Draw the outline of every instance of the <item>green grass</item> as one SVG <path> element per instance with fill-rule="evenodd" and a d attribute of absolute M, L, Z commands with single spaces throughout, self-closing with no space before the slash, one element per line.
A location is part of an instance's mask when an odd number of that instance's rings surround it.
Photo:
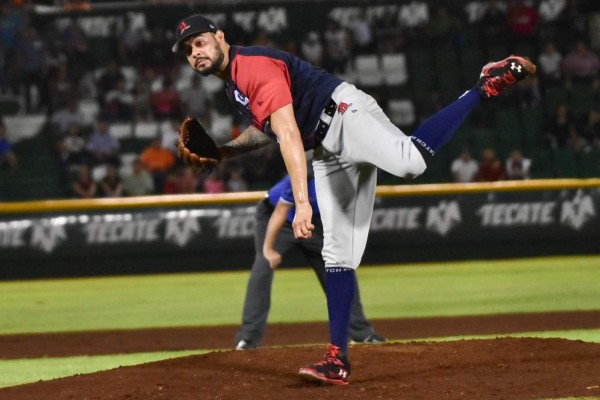
<path fill-rule="evenodd" d="M 26 281 L 0 282 L 0 315 L 2 320 L 0 334 L 182 326 L 239 324 L 248 271 L 228 273 L 206 273 Z M 430 264 L 398 266 L 365 266 L 358 269 L 362 300 L 369 318 L 397 318 L 572 310 L 589 310 L 600 309 L 597 284 L 600 280 L 600 256 L 590 257 L 570 257 Z M 281 269 L 276 272 L 270 322 L 323 321 L 327 319 L 325 297 L 311 269 L 289 270 Z M 296 312 L 301 303 L 301 312 Z"/>
<path fill-rule="evenodd" d="M 158 327 L 239 324 L 248 271 L 227 273 L 205 273 L 0 282 L 0 334 L 72 331 Z M 402 318 L 552 311 L 600 310 L 600 298 L 597 287 L 600 280 L 600 256 L 586 256 L 490 261 L 482 261 L 394 266 L 362 266 L 358 271 L 362 300 L 369 318 Z M 198 353 L 194 352 L 165 352 L 83 357 L 0 360 L 0 387 L 96 371 Z M 325 297 L 311 269 L 285 270 L 276 271 L 270 322 L 326 321 Z M 515 333 L 509 336 L 561 337 L 600 343 L 600 329 L 546 332 Z M 497 335 L 469 336 L 469 338 L 487 338 L 506 335 L 499 331 Z M 455 340 L 461 336 L 434 340 Z"/>
<path fill-rule="evenodd" d="M 181 357 L 193 354 L 201 354 L 207 351 L 196 351 L 158 352 L 96 356 L 87 356 L 52 358 L 8 360 L 0 360 L 0 387 L 5 387 L 44 380 L 48 380 L 80 374 L 90 373 L 117 368 L 121 366 L 127 366 L 141 364 L 171 358 Z"/>

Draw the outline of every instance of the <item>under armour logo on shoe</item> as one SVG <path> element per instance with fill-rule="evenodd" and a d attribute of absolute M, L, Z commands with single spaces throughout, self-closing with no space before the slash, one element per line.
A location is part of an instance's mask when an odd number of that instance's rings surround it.
<path fill-rule="evenodd" d="M 511 62 L 511 69 L 514 70 L 516 69 L 518 73 L 520 73 L 522 68 L 522 65 L 518 65 L 514 62 Z"/>

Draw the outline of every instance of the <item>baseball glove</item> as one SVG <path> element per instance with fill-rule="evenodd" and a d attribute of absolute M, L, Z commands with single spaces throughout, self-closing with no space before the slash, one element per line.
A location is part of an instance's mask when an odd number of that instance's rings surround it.
<path fill-rule="evenodd" d="M 196 117 L 187 117 L 180 126 L 179 131 L 178 149 L 180 158 L 184 161 L 184 163 L 193 167 L 196 173 L 211 172 L 221 161 L 221 154 L 216 144 Z"/>

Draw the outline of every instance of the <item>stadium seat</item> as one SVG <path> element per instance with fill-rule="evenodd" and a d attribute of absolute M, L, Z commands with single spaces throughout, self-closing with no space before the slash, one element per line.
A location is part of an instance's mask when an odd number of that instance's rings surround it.
<path fill-rule="evenodd" d="M 390 99 L 388 102 L 388 115 L 391 121 L 396 125 L 402 127 L 411 125 L 415 123 L 416 119 L 416 115 L 415 108 L 413 102 L 409 99 Z"/>
<path fill-rule="evenodd" d="M 91 123 L 95 121 L 100 111 L 99 103 L 94 99 L 85 99 L 80 101 L 79 107 L 81 112 L 83 113 L 87 121 Z"/>
<path fill-rule="evenodd" d="M 224 87 L 224 82 L 220 79 L 213 75 L 210 75 L 206 77 L 202 77 L 202 85 L 203 87 L 211 97 L 215 92 L 221 91 Z"/>
<path fill-rule="evenodd" d="M 368 86 L 374 86 L 382 84 L 384 76 L 381 68 L 379 56 L 375 54 L 365 55 L 357 55 L 354 60 L 354 69 L 356 73 L 358 84 Z"/>
<path fill-rule="evenodd" d="M 395 53 L 393 54 L 383 54 L 381 57 L 381 65 L 384 78 L 384 84 L 392 86 L 402 85 L 408 81 L 408 73 L 406 61 L 406 56 L 402 53 Z"/>
<path fill-rule="evenodd" d="M 110 127 L 110 131 L 112 135 L 119 140 L 121 140 L 132 137 L 132 124 L 128 122 L 127 123 L 123 122 L 119 122 L 111 125 Z"/>
<path fill-rule="evenodd" d="M 134 132 L 133 136 L 137 139 L 152 139 L 157 137 L 159 133 L 159 127 L 158 123 L 154 122 L 137 122 L 134 127 Z"/>
<path fill-rule="evenodd" d="M 6 134 L 8 140 L 14 143 L 24 139 L 31 138 L 40 133 L 47 119 L 44 114 L 32 114 L 30 115 L 25 115 L 3 116 L 4 123 L 6 127 Z"/>
<path fill-rule="evenodd" d="M 94 181 L 96 182 L 100 182 L 106 175 L 108 167 L 106 164 L 102 164 L 96 166 L 92 168 L 91 175 Z"/>

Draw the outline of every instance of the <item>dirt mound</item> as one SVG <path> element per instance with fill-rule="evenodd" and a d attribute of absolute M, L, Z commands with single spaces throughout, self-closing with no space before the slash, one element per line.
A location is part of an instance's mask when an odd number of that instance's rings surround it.
<path fill-rule="evenodd" d="M 337 398 L 341 395 L 346 400 L 363 399 L 411 399 L 538 399 L 574 396 L 600 396 L 600 344 L 560 339 L 512 338 L 499 338 L 490 340 L 467 340 L 447 342 L 414 342 L 403 344 L 361 345 L 351 347 L 350 354 L 353 371 L 348 386 L 342 387 L 304 383 L 296 373 L 299 367 L 321 359 L 325 347 L 305 346 L 266 348 L 250 351 L 218 351 L 207 354 L 173 359 L 136 366 L 0 389 L 0 398 L 4 400 L 123 399 L 133 400 L 172 399 L 233 400 L 276 399 L 295 400 Z"/>
<path fill-rule="evenodd" d="M 9 359 L 129 353 L 202 349 L 227 349 L 235 346 L 234 335 L 240 326 L 212 326 L 208 327 L 185 327 L 52 333 L 0 335 L 0 359 Z M 600 328 L 600 311 L 574 311 L 570 312 L 559 312 L 504 314 L 481 316 L 442 317 L 378 320 L 371 321 L 379 334 L 395 340 L 406 339 L 442 337 L 465 335 L 504 334 L 522 332 Z M 270 323 L 262 346 L 277 346 L 322 343 L 328 336 L 328 325 L 324 322 L 283 324 Z"/>

